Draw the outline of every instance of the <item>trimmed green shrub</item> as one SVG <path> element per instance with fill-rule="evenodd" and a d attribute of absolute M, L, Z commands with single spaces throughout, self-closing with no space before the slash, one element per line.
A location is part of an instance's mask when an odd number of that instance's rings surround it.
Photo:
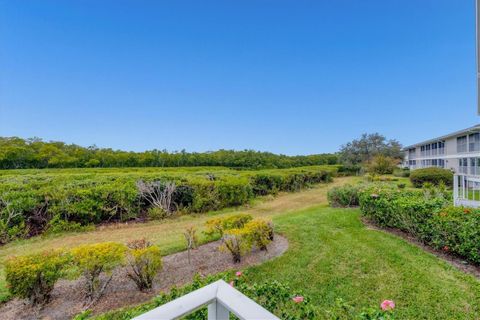
<path fill-rule="evenodd" d="M 6 278 L 11 294 L 17 297 L 28 299 L 31 304 L 36 305 L 41 305 L 47 303 L 51 293 L 57 280 L 63 276 L 65 268 L 69 261 L 69 256 L 59 249 L 55 251 L 45 251 L 41 253 L 33 254 L 24 256 L 12 257 L 7 260 L 5 264 L 5 270 Z"/>
<path fill-rule="evenodd" d="M 426 182 L 431 183 L 438 186 L 441 182 L 447 186 L 453 186 L 453 174 L 450 170 L 446 169 L 432 167 L 430 168 L 425 168 L 413 170 L 410 175 L 410 180 L 414 186 L 418 188 L 422 187 Z"/>
<path fill-rule="evenodd" d="M 436 248 L 466 258 L 475 264 L 480 265 L 480 209 L 476 209 L 451 206 L 434 213 L 430 222 L 431 234 L 432 234 L 430 244 Z"/>
<path fill-rule="evenodd" d="M 424 241 L 429 241 L 431 236 L 428 222 L 436 211 L 448 205 L 451 200 L 443 198 L 430 198 L 425 196 L 422 190 L 401 190 L 393 186 L 374 186 L 362 190 L 360 194 L 360 205 L 362 214 L 378 225 L 384 227 L 396 228 L 409 233 Z"/>
<path fill-rule="evenodd" d="M 152 244 L 144 239 L 131 241 L 127 245 L 128 248 L 127 253 L 128 277 L 133 280 L 140 291 L 150 290 L 152 287 L 154 278 L 160 270 L 162 266 L 162 261 L 160 247 L 152 245 Z"/>
<path fill-rule="evenodd" d="M 244 228 L 251 243 L 261 250 L 267 250 L 267 246 L 273 239 L 274 230 L 273 229 L 273 222 L 261 219 L 255 219 L 245 224 Z"/>
<path fill-rule="evenodd" d="M 363 186 L 359 185 L 351 185 L 347 184 L 342 186 L 334 187 L 328 191 L 327 196 L 330 206 L 335 207 L 355 207 L 359 206 L 359 193 Z"/>
<path fill-rule="evenodd" d="M 122 244 L 110 242 L 104 242 L 106 243 L 89 244 L 76 247 L 71 250 L 72 260 L 74 264 L 85 278 L 86 290 L 86 296 L 87 302 L 92 303 L 96 301 L 103 293 L 111 280 L 113 270 L 124 263 L 126 247 Z M 110 275 L 102 283 L 100 276 L 103 274 Z"/>
<path fill-rule="evenodd" d="M 401 190 L 382 186 L 373 186 L 362 191 L 360 195 L 360 203 L 362 214 L 381 227 L 396 228 L 411 234 L 421 241 L 435 248 L 464 258 L 475 264 L 480 265 L 480 209 L 475 209 L 450 206 L 452 200 L 449 192 L 431 187 L 426 190 Z"/>
<path fill-rule="evenodd" d="M 210 236 L 219 235 L 221 238 L 226 230 L 243 228 L 245 224 L 253 219 L 252 215 L 248 214 L 236 214 L 231 216 L 209 219 L 211 220 L 207 220 L 205 224 L 207 229 L 206 229 L 205 233 Z"/>
<path fill-rule="evenodd" d="M 230 229 L 225 231 L 222 238 L 222 244 L 219 248 L 223 251 L 229 252 L 232 256 L 233 262 L 237 263 L 241 262 L 243 255 L 251 249 L 252 245 L 249 236 L 248 229 L 242 228 L 240 229 Z"/>

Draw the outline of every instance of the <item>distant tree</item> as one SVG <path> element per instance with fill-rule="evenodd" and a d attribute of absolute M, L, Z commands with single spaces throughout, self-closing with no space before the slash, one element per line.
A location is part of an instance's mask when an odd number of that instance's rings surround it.
<path fill-rule="evenodd" d="M 355 139 L 342 146 L 339 154 L 341 163 L 348 165 L 358 165 L 372 160 L 375 156 L 380 155 L 399 160 L 403 159 L 402 148 L 401 144 L 396 140 L 387 140 L 386 137 L 378 133 L 368 134 L 364 133 L 359 139 Z"/>
<path fill-rule="evenodd" d="M 41 168 L 107 167 L 168 167 L 191 166 L 223 166 L 233 168 L 247 168 L 251 169 L 266 168 L 284 168 L 314 165 L 338 164 L 338 157 L 334 154 L 319 154 L 300 156 L 290 156 L 252 150 L 237 151 L 233 150 L 220 150 L 201 153 L 195 152 L 188 152 L 184 150 L 172 152 L 164 150 L 154 150 L 142 152 L 129 152 L 107 148 L 99 148 L 94 145 L 86 148 L 77 145 L 51 141 L 45 142 L 38 138 L 24 139 L 16 137 L 0 137 L 0 169 Z"/>

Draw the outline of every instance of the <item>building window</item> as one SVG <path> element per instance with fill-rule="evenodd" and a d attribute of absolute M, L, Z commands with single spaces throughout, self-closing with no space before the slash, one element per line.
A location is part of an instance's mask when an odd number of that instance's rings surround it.
<path fill-rule="evenodd" d="M 459 159 L 459 172 L 461 173 L 468 174 L 468 158 L 463 158 Z"/>
<path fill-rule="evenodd" d="M 409 159 L 413 159 L 416 158 L 416 149 L 414 148 L 412 148 L 408 150 L 409 154 Z"/>
<path fill-rule="evenodd" d="M 439 155 L 443 155 L 444 153 L 445 146 L 445 142 L 444 141 L 440 141 L 439 143 L 438 141 L 438 153 Z"/>
<path fill-rule="evenodd" d="M 442 168 L 445 168 L 445 160 L 443 159 L 438 159 L 438 166 Z"/>
<path fill-rule="evenodd" d="M 467 152 L 467 136 L 457 137 L 457 151 L 458 153 Z"/>
<path fill-rule="evenodd" d="M 477 158 L 470 158 L 470 174 L 473 175 L 480 175 L 480 158 L 476 157 Z"/>
<path fill-rule="evenodd" d="M 476 151 L 480 151 L 480 133 L 469 134 L 469 151 L 471 152 Z"/>

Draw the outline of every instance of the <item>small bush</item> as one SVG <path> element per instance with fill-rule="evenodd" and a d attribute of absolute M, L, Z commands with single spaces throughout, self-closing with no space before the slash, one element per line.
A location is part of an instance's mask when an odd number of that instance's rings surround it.
<path fill-rule="evenodd" d="M 198 238 L 196 233 L 197 231 L 195 227 L 191 226 L 186 228 L 184 232 L 184 236 L 186 243 L 187 252 L 188 256 L 188 261 L 190 264 L 191 260 L 191 251 L 192 249 L 196 249 L 198 246 Z"/>
<path fill-rule="evenodd" d="M 453 174 L 450 170 L 439 168 L 432 167 L 430 168 L 426 168 L 413 170 L 410 175 L 410 179 L 412 183 L 416 188 L 421 188 L 426 182 L 431 183 L 438 186 L 441 182 L 447 186 L 453 186 Z"/>
<path fill-rule="evenodd" d="M 406 184 L 404 183 L 401 183 L 397 184 L 397 187 L 400 189 L 405 189 L 406 188 Z"/>
<path fill-rule="evenodd" d="M 273 224 L 269 221 L 261 219 L 255 219 L 245 224 L 244 228 L 248 235 L 250 242 L 256 246 L 261 250 L 267 250 L 268 244 L 272 241 L 273 233 Z"/>
<path fill-rule="evenodd" d="M 398 164 L 398 160 L 393 158 L 382 155 L 378 155 L 374 157 L 371 160 L 366 163 L 365 168 L 368 172 L 382 175 L 385 174 L 392 174 L 395 169 L 396 169 Z"/>
<path fill-rule="evenodd" d="M 88 302 L 93 303 L 101 296 L 111 280 L 111 272 L 118 266 L 124 262 L 124 256 L 126 248 L 124 245 L 117 243 L 108 242 L 104 243 L 82 245 L 72 249 L 71 252 L 73 258 L 73 262 L 85 278 L 86 286 L 86 298 Z M 102 284 L 100 279 L 101 274 L 105 274 L 110 275 Z"/>
<path fill-rule="evenodd" d="M 128 277 L 133 280 L 140 291 L 150 290 L 152 287 L 154 278 L 160 270 L 162 266 L 162 262 L 160 249 L 144 239 L 129 242 L 127 245 L 128 248 L 127 253 L 128 273 Z"/>
<path fill-rule="evenodd" d="M 224 217 L 211 219 L 206 222 L 207 229 L 205 232 L 206 234 L 211 236 L 216 235 L 223 236 L 225 230 L 243 228 L 245 224 L 254 218 L 249 214 L 237 214 L 230 216 Z"/>
<path fill-rule="evenodd" d="M 342 186 L 332 188 L 328 191 L 327 196 L 330 206 L 335 207 L 354 207 L 359 206 L 359 193 L 361 189 L 360 185 L 355 186 L 347 184 Z"/>
<path fill-rule="evenodd" d="M 393 175 L 397 177 L 409 177 L 410 175 L 410 169 L 408 168 L 397 168 L 393 171 Z"/>
<path fill-rule="evenodd" d="M 243 229 L 234 229 L 226 230 L 223 235 L 222 240 L 222 244 L 220 248 L 221 250 L 230 252 L 234 263 L 240 263 L 243 255 L 251 249 L 251 243 L 249 240 L 249 235 L 246 229 L 242 228 Z"/>
<path fill-rule="evenodd" d="M 152 207 L 147 210 L 147 216 L 148 220 L 160 220 L 168 216 L 167 215 L 167 214 L 162 208 L 158 207 Z"/>
<path fill-rule="evenodd" d="M 5 264 L 6 281 L 8 282 L 10 292 L 15 296 L 28 299 L 31 304 L 35 305 L 47 303 L 51 293 L 57 280 L 62 277 L 65 268 L 69 261 L 68 255 L 63 252 L 64 251 L 46 251 L 41 253 L 17 257 L 13 257 L 7 260 Z"/>

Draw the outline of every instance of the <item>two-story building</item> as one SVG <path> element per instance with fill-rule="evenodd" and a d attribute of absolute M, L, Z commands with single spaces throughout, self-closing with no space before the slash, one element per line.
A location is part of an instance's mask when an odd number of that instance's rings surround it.
<path fill-rule="evenodd" d="M 439 137 L 427 140 L 404 148 L 405 156 L 403 165 L 413 170 L 418 168 L 435 167 L 439 167 L 449 169 L 458 174 L 475 175 L 480 175 L 480 124 Z"/>

